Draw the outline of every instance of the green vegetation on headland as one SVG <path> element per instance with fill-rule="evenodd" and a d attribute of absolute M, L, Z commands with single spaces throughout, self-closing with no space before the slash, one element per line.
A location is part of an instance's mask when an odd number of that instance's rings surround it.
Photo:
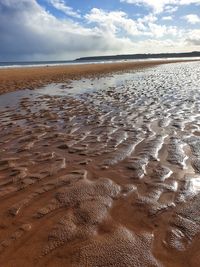
<path fill-rule="evenodd" d="M 195 57 L 200 57 L 200 52 L 194 51 L 194 52 L 176 53 L 167 53 L 149 54 L 133 54 L 119 55 L 101 56 L 97 56 L 85 57 L 77 58 L 76 61 L 87 61 L 108 60 L 122 60 L 141 59 L 168 58 L 176 58 Z"/>

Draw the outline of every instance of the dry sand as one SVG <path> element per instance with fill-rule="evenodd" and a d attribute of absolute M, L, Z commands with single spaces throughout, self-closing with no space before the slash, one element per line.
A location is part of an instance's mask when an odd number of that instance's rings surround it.
<path fill-rule="evenodd" d="M 69 66 L 47 67 L 41 67 L 19 68 L 14 68 L 0 69 L 0 94 L 4 93 L 18 90 L 23 89 L 34 89 L 39 87 L 43 85 L 49 84 L 53 82 L 65 82 L 70 79 L 79 79 L 83 77 L 88 77 L 100 75 L 114 72 L 119 71 L 123 71 L 142 68 L 154 66 L 160 64 L 164 64 L 169 63 L 175 61 L 157 60 L 159 61 L 139 62 L 129 62 L 119 63 L 97 64 L 89 64 Z"/>

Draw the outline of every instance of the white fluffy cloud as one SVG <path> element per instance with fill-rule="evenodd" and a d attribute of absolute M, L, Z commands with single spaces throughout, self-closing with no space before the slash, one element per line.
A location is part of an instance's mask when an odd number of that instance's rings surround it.
<path fill-rule="evenodd" d="M 162 12 L 165 8 L 166 6 L 175 5 L 183 5 L 196 4 L 200 4 L 200 0 L 120 0 L 121 2 L 125 2 L 131 4 L 140 4 L 145 5 L 152 8 L 154 11 L 154 12 L 158 13 Z"/>
<path fill-rule="evenodd" d="M 49 0 L 50 3 L 57 9 L 61 11 L 67 15 L 73 17 L 79 18 L 81 17 L 79 13 L 79 12 L 73 10 L 73 8 L 66 5 L 67 4 L 63 1 L 65 0 Z"/>
<path fill-rule="evenodd" d="M 111 34 L 120 35 L 122 32 L 126 34 L 130 37 L 139 36 L 148 36 L 156 38 L 160 38 L 166 35 L 178 35 L 178 29 L 173 26 L 169 26 L 161 25 L 156 23 L 157 19 L 156 15 L 151 14 L 135 20 L 128 18 L 127 14 L 121 11 L 115 11 L 107 12 L 101 9 L 93 8 L 85 17 L 89 23 L 95 23 L 98 29 L 101 29 L 105 34 L 105 32 L 109 35 Z"/>
<path fill-rule="evenodd" d="M 126 13 L 125 13 L 121 11 L 115 11 L 107 12 L 103 10 L 95 8 L 94 8 L 89 12 L 91 13 L 86 14 L 85 18 L 87 19 L 88 23 L 96 23 L 100 29 L 101 29 L 107 33 L 111 33 L 114 34 L 122 30 L 131 35 L 138 35 L 142 33 L 138 30 L 137 23 L 133 20 L 128 18 Z"/>
<path fill-rule="evenodd" d="M 195 24 L 200 23 L 200 17 L 198 15 L 194 14 L 189 14 L 183 17 L 187 22 L 191 24 Z"/>
<path fill-rule="evenodd" d="M 172 16 L 165 16 L 161 18 L 163 19 L 162 20 L 170 21 L 174 19 L 173 18 Z"/>

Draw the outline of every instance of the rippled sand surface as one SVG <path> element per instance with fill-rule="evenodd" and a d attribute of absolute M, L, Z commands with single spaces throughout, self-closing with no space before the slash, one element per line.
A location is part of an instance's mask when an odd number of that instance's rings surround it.
<path fill-rule="evenodd" d="M 117 74 L 97 79 L 87 79 L 65 84 L 55 84 L 33 91 L 26 90 L 2 95 L 0 100 L 0 266 L 19 266 L 124 267 L 164 266 L 169 267 L 198 267 L 200 260 L 200 94 L 200 66 L 198 62 L 169 64 L 131 73 Z"/>

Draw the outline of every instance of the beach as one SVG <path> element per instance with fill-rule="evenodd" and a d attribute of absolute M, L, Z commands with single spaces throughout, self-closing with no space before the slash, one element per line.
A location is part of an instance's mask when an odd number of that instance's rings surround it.
<path fill-rule="evenodd" d="M 35 67 L 30 67 L 10 68 L 0 69 L 0 94 L 13 91 L 25 89 L 34 89 L 51 83 L 66 82 L 72 79 L 79 79 L 85 77 L 93 77 L 111 73 L 113 72 L 120 71 L 134 70 L 158 65 L 159 64 L 167 64 L 176 60 L 156 60 L 154 61 L 148 61 L 126 62 L 116 63 L 94 64 L 84 64 L 64 66 L 57 66 Z M 175 61 L 177 62 L 180 60 Z"/>
<path fill-rule="evenodd" d="M 199 61 L 161 61 L 77 65 L 71 66 L 0 69 L 0 260 L 0 266 L 9 267 L 35 266 L 64 267 L 194 267 L 199 266 L 200 232 L 200 99 L 199 93 L 200 67 Z"/>

